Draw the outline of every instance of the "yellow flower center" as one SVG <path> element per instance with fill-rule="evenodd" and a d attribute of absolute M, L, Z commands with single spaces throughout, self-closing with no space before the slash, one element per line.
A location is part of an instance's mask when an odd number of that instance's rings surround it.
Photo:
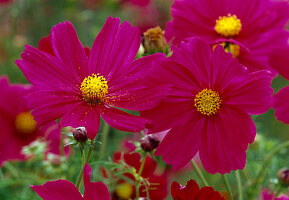
<path fill-rule="evenodd" d="M 108 92 L 108 87 L 106 79 L 102 76 L 99 76 L 99 74 L 92 74 L 92 75 L 85 78 L 82 82 L 80 89 L 82 93 L 83 97 L 84 100 L 89 102 L 92 103 L 99 103 L 105 96 Z"/>
<path fill-rule="evenodd" d="M 116 187 L 116 192 L 117 196 L 121 198 L 122 199 L 130 199 L 133 193 L 133 186 L 131 184 L 124 182 L 125 183 L 118 184 Z"/>
<path fill-rule="evenodd" d="M 202 91 L 197 94 L 194 100 L 195 104 L 194 104 L 199 112 L 204 115 L 211 116 L 217 113 L 218 109 L 219 110 L 222 103 L 222 100 L 217 92 L 210 89 L 203 89 Z"/>
<path fill-rule="evenodd" d="M 233 37 L 238 35 L 241 30 L 242 27 L 241 20 L 236 17 L 238 16 L 234 15 L 228 14 L 228 16 L 224 16 L 220 17 L 216 21 L 215 29 L 217 33 L 225 37 Z"/>
<path fill-rule="evenodd" d="M 19 131 L 21 133 L 28 134 L 33 133 L 36 128 L 36 122 L 33 117 L 31 113 L 29 112 L 23 112 L 19 114 L 18 114 L 15 120 L 15 126 L 18 132 Z"/>
<path fill-rule="evenodd" d="M 240 46 L 229 42 L 224 42 L 220 44 L 225 48 L 223 49 L 227 52 L 233 53 L 232 54 L 233 58 L 237 58 L 240 54 Z M 213 47 L 213 51 L 215 49 L 216 45 L 214 45 Z"/>

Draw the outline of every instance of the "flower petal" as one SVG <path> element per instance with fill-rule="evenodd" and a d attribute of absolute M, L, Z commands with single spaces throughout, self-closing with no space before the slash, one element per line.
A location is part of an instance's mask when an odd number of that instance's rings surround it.
<path fill-rule="evenodd" d="M 51 40 L 54 51 L 56 56 L 60 59 L 61 59 L 74 75 L 81 82 L 85 77 L 89 75 L 88 72 L 88 59 L 86 55 L 85 51 L 82 45 L 77 36 L 77 35 L 76 31 L 74 27 L 70 22 L 66 21 L 63 23 L 58 23 L 60 24 L 54 26 L 51 31 Z"/>
<path fill-rule="evenodd" d="M 96 38 L 92 47 L 89 60 L 89 73 L 98 73 L 106 78 L 112 84 L 118 80 L 125 75 L 127 70 L 129 70 L 130 65 L 133 61 L 137 53 L 140 46 L 140 34 L 137 28 L 131 27 L 129 23 L 125 22 L 120 25 L 120 18 L 115 18 L 109 17 L 104 25 L 102 29 Z"/>
<path fill-rule="evenodd" d="M 205 120 L 195 111 L 192 115 L 190 119 L 186 121 L 186 124 L 182 127 L 172 128 L 164 138 L 155 152 L 156 156 L 162 155 L 162 159 L 168 164 L 172 164 L 174 169 L 178 169 L 186 165 L 194 156 L 198 152 L 200 145 L 201 141 L 201 137 L 205 130 L 204 128 L 206 124 Z"/>
<path fill-rule="evenodd" d="M 245 165 L 246 161 L 246 151 L 248 144 L 253 142 L 256 134 L 256 128 L 253 121 L 249 115 L 239 110 L 234 110 L 230 108 L 223 107 L 221 111 L 216 116 L 212 117 L 208 120 L 207 130 L 202 136 L 202 143 L 200 147 L 200 158 L 205 169 L 210 173 L 214 174 L 217 172 L 223 174 L 228 173 L 233 170 L 243 169 Z"/>
<path fill-rule="evenodd" d="M 99 107 L 99 111 L 101 116 L 110 126 L 114 128 L 122 131 L 133 132 L 138 132 L 144 129 L 146 124 L 150 123 L 150 121 L 142 118 L 141 117 L 132 115 L 115 108 L 104 105 L 100 106 Z"/>
<path fill-rule="evenodd" d="M 277 119 L 287 124 L 289 124 L 289 111 L 288 113 L 289 107 L 289 103 L 288 99 L 289 95 L 289 86 L 283 88 L 274 95 L 274 104 L 273 106 L 275 110 L 275 115 Z"/>
<path fill-rule="evenodd" d="M 224 104 L 240 109 L 250 114 L 256 115 L 257 114 L 261 114 L 267 111 L 271 107 L 272 103 L 272 99 L 273 89 L 270 87 L 272 78 L 272 74 L 268 71 L 258 71 L 256 72 L 250 73 L 249 80 L 241 88 L 237 88 L 230 92 L 226 92 L 224 98 Z"/>
<path fill-rule="evenodd" d="M 69 89 L 74 88 L 80 84 L 76 77 L 71 74 L 71 69 L 66 67 L 66 66 L 62 61 L 55 57 L 51 55 L 34 48 L 27 45 L 25 50 L 21 55 L 22 60 L 16 60 L 15 63 L 21 70 L 25 76 L 35 87 L 43 89 L 56 89 L 54 88 Z"/>
<path fill-rule="evenodd" d="M 147 79 L 146 76 L 147 71 L 152 67 L 152 63 L 157 60 L 165 58 L 165 54 L 158 53 L 152 55 L 141 58 L 132 63 L 130 69 L 126 71 L 126 75 L 114 85 L 109 85 L 109 93 L 106 97 L 106 103 L 110 105 L 126 109 L 139 111 L 142 110 L 149 109 L 157 105 L 167 93 L 169 89 L 170 89 L 168 85 L 159 85 L 151 84 L 150 80 Z"/>
<path fill-rule="evenodd" d="M 85 164 L 83 177 L 85 190 L 84 195 L 84 200 L 110 200 L 110 195 L 106 185 L 101 182 L 91 182 L 91 169 L 89 165 L 87 164 Z"/>
<path fill-rule="evenodd" d="M 42 185 L 30 185 L 31 188 L 44 200 L 64 200 L 68 199 L 73 200 L 81 200 L 83 199 L 81 194 L 75 186 L 70 182 L 66 180 L 64 180 L 58 179 L 60 180 L 53 181 L 49 181 Z"/>
<path fill-rule="evenodd" d="M 66 113 L 62 118 L 60 121 L 60 124 L 62 127 L 71 126 L 74 128 L 81 127 L 85 127 L 87 131 L 87 134 L 90 139 L 94 139 L 98 132 L 99 128 L 100 120 L 100 116 L 96 106 L 91 106 L 81 102 L 76 105 L 71 111 Z"/>

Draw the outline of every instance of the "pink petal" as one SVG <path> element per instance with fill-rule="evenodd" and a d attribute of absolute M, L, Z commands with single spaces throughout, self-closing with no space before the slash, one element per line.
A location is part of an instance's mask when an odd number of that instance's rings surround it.
<path fill-rule="evenodd" d="M 80 82 L 77 77 L 73 76 L 71 73 L 71 68 L 67 68 L 63 62 L 57 58 L 49 54 L 43 52 L 30 46 L 26 45 L 26 49 L 24 51 L 21 55 L 22 60 L 16 60 L 15 63 L 21 70 L 27 79 L 35 86 L 42 89 L 53 89 L 57 88 L 68 89 L 74 88 L 78 85 L 80 85 Z"/>
<path fill-rule="evenodd" d="M 283 88 L 274 95 L 274 104 L 273 106 L 275 110 L 275 115 L 277 119 L 287 124 L 289 124 L 289 111 L 288 113 L 289 107 L 289 99 L 288 101 L 289 95 L 289 86 Z"/>
<path fill-rule="evenodd" d="M 68 200 L 66 199 L 75 200 L 83 200 L 81 193 L 78 190 L 72 183 L 66 180 L 64 180 L 58 179 L 60 180 L 53 181 L 49 181 L 42 185 L 31 185 L 30 187 L 44 200 Z"/>
<path fill-rule="evenodd" d="M 270 87 L 272 78 L 272 74 L 268 71 L 258 71 L 256 72 L 250 73 L 249 80 L 242 87 L 230 92 L 225 94 L 224 99 L 224 104 L 229 105 L 242 110 L 250 114 L 261 114 L 267 111 L 271 107 L 272 103 L 272 99 L 273 89 Z"/>
<path fill-rule="evenodd" d="M 187 120 L 190 114 L 195 108 L 193 99 L 189 100 L 188 100 L 177 102 L 168 102 L 164 101 L 157 106 L 153 109 L 144 111 L 141 112 L 141 116 L 148 119 L 152 120 L 153 124 L 152 127 L 147 127 L 154 130 L 149 132 L 153 132 L 153 133 L 169 129 L 173 127 L 180 126 L 187 122 L 186 120 Z"/>
<path fill-rule="evenodd" d="M 89 165 L 87 164 L 85 164 L 83 179 L 84 179 L 84 185 L 85 189 L 84 196 L 84 200 L 110 200 L 110 195 L 106 185 L 101 182 L 91 182 L 91 169 Z"/>
<path fill-rule="evenodd" d="M 139 111 L 142 110 L 149 109 L 157 105 L 167 93 L 170 88 L 166 85 L 159 85 L 151 84 L 150 80 L 146 78 L 146 74 L 148 70 L 152 67 L 152 63 L 157 60 L 165 58 L 165 54 L 158 53 L 138 59 L 131 65 L 129 70 L 126 71 L 126 75 L 118 82 L 113 85 L 109 85 L 109 93 L 106 97 L 105 102 L 110 105 L 126 109 Z"/>
<path fill-rule="evenodd" d="M 115 108 L 104 105 L 100 106 L 99 107 L 99 111 L 101 116 L 110 126 L 114 128 L 122 131 L 133 132 L 138 132 L 144 129 L 146 124 L 151 122 L 150 121 L 142 118 L 141 117 L 132 115 Z"/>
<path fill-rule="evenodd" d="M 276 70 L 277 70 L 279 74 L 288 80 L 289 80 L 289 56 L 288 58 L 289 52 L 289 46 L 283 46 L 272 50 L 270 56 L 269 62 L 272 67 Z"/>
<path fill-rule="evenodd" d="M 199 84 L 201 89 L 202 88 L 212 88 L 211 84 L 209 80 L 211 79 L 212 63 L 211 65 L 212 54 L 211 49 L 208 44 L 207 44 L 201 40 L 196 38 L 193 38 L 187 43 L 182 42 L 180 45 L 180 48 L 174 47 L 173 50 L 174 51 L 172 59 L 174 60 L 174 57 L 176 61 L 184 66 L 189 70 L 190 70 L 194 77 L 193 81 L 198 85 Z"/>
<path fill-rule="evenodd" d="M 137 53 L 140 46 L 140 34 L 137 28 L 131 27 L 129 23 L 125 22 L 120 25 L 120 18 L 115 18 L 109 17 L 104 25 L 102 29 L 96 38 L 92 47 L 89 60 L 89 73 L 98 73 L 103 76 L 113 84 L 121 78 L 126 75 L 126 73 L 129 69 L 130 65 L 133 61 Z"/>
<path fill-rule="evenodd" d="M 168 164 L 172 164 L 174 169 L 178 169 L 186 165 L 194 156 L 198 151 L 200 146 L 201 138 L 205 131 L 204 127 L 206 124 L 205 120 L 195 111 L 192 115 L 190 119 L 186 123 L 186 124 L 181 127 L 176 128 L 172 128 L 168 134 L 164 138 L 155 152 L 156 156 L 162 155 L 162 159 Z"/>
<path fill-rule="evenodd" d="M 56 56 L 63 61 L 71 73 L 76 77 L 78 77 L 78 80 L 81 82 L 85 77 L 89 75 L 88 72 L 88 59 L 86 55 L 85 51 L 82 45 L 77 36 L 76 30 L 75 29 L 71 23 L 67 21 L 63 22 L 65 23 L 58 23 L 60 24 L 54 26 L 51 31 L 52 44 Z"/>
<path fill-rule="evenodd" d="M 99 128 L 100 120 L 100 116 L 96 106 L 85 104 L 87 103 L 78 103 L 75 107 L 65 114 L 60 121 L 60 124 L 62 127 L 71 126 L 74 128 L 81 127 L 85 127 L 87 131 L 87 134 L 90 139 L 94 139 L 98 132 Z"/>
<path fill-rule="evenodd" d="M 38 126 L 42 125 L 60 118 L 75 107 L 79 100 L 76 98 L 78 94 L 77 95 L 74 91 L 58 90 L 55 91 L 51 90 L 39 90 L 34 92 L 27 95 L 28 103 L 29 108 L 34 109 L 32 113 L 36 121 Z"/>
<path fill-rule="evenodd" d="M 243 169 L 245 165 L 246 161 L 246 151 L 248 144 L 253 142 L 256 134 L 256 129 L 254 123 L 248 114 L 238 110 L 234 110 L 226 107 L 222 107 L 222 110 L 215 116 L 208 119 L 207 131 L 202 135 L 202 143 L 200 149 L 200 158 L 205 169 L 210 173 L 214 174 L 217 172 L 223 174 L 228 173 L 233 170 Z"/>

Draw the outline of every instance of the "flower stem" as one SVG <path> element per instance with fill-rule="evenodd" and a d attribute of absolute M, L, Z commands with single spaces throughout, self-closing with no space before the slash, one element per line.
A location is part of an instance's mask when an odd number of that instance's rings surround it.
<path fill-rule="evenodd" d="M 233 196 L 232 191 L 227 178 L 224 173 L 223 175 L 222 173 L 222 177 L 223 179 L 228 192 L 231 200 L 233 200 Z"/>
<path fill-rule="evenodd" d="M 287 141 L 285 142 L 280 144 L 275 148 L 266 156 L 262 165 L 260 169 L 256 179 L 254 183 L 254 186 L 257 187 L 260 182 L 261 182 L 265 172 L 265 168 L 267 167 L 274 156 L 278 153 L 284 148 L 288 148 L 289 146 L 289 141 Z"/>
<path fill-rule="evenodd" d="M 241 179 L 239 171 L 235 171 L 236 179 L 237 179 L 238 191 L 238 198 L 239 200 L 243 200 L 243 193 L 241 192 L 243 192 Z"/>
<path fill-rule="evenodd" d="M 110 126 L 105 122 L 104 121 L 104 126 L 102 139 L 102 143 L 99 155 L 99 160 L 102 160 L 103 156 L 104 156 L 106 147 L 107 141 L 109 134 L 110 130 Z"/>
<path fill-rule="evenodd" d="M 136 192 L 136 200 L 139 200 L 139 179 L 141 176 L 142 172 L 144 168 L 146 157 L 146 153 L 145 156 L 144 156 L 139 170 L 135 184 Z"/>
<path fill-rule="evenodd" d="M 191 164 L 196 172 L 198 176 L 201 180 L 204 186 L 208 186 L 209 185 L 205 178 L 203 174 L 197 165 L 194 161 L 195 160 L 191 160 Z"/>
<path fill-rule="evenodd" d="M 94 142 L 94 140 L 91 140 L 90 148 L 89 149 L 86 159 L 85 158 L 83 149 L 82 152 L 83 150 L 82 155 L 82 167 L 80 172 L 76 183 L 76 186 L 79 190 L 81 183 L 81 181 L 83 176 L 84 168 L 85 164 L 89 162 L 91 154 L 93 150 Z"/>

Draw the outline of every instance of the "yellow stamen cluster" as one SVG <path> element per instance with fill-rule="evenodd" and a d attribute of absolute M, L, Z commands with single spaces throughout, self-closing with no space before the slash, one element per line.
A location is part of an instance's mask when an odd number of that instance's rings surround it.
<path fill-rule="evenodd" d="M 29 112 L 23 112 L 19 114 L 18 114 L 15 120 L 15 126 L 17 131 L 24 134 L 29 134 L 34 132 L 36 128 L 36 122 L 33 117 L 31 113 Z"/>
<path fill-rule="evenodd" d="M 131 184 L 124 182 L 125 183 L 118 184 L 116 187 L 116 192 L 117 196 L 121 198 L 122 199 L 130 199 L 133 193 L 133 186 Z"/>
<path fill-rule="evenodd" d="M 194 104 L 197 109 L 200 113 L 204 115 L 211 116 L 217 113 L 218 109 L 219 110 L 222 103 L 222 100 L 217 92 L 210 89 L 203 89 L 202 91 L 197 94 L 194 100 L 195 104 Z"/>
<path fill-rule="evenodd" d="M 108 87 L 106 79 L 102 76 L 99 76 L 99 74 L 92 74 L 92 75 L 85 78 L 82 82 L 80 89 L 82 93 L 83 99 L 91 103 L 97 103 L 101 101 L 105 96 L 108 92 Z"/>
<path fill-rule="evenodd" d="M 236 17 L 238 16 L 234 15 L 228 14 L 228 16 L 223 16 L 218 18 L 220 19 L 216 20 L 216 22 L 215 29 L 217 33 L 225 37 L 226 37 L 230 38 L 238 35 L 241 30 L 242 27 L 241 20 Z"/>

